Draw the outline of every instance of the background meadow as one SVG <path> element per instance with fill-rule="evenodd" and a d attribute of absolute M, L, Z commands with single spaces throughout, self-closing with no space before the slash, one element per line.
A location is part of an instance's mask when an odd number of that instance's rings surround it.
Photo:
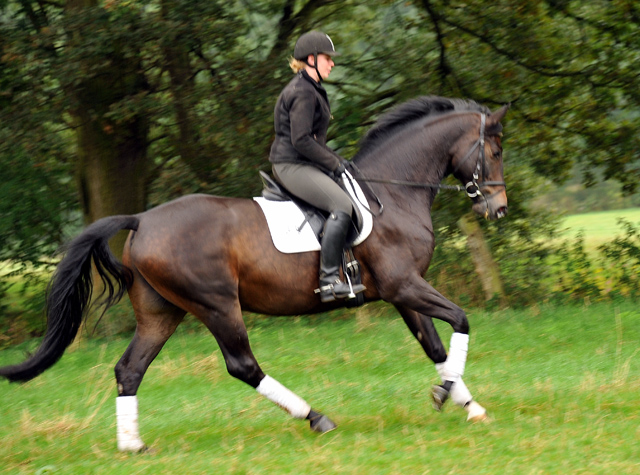
<path fill-rule="evenodd" d="M 351 473 L 598 474 L 631 474 L 640 472 L 640 414 L 636 408 L 640 384 L 640 328 L 635 304 L 622 303 L 470 312 L 472 333 L 465 379 L 476 399 L 490 411 L 491 423 L 467 424 L 465 411 L 448 403 L 443 413 L 433 412 L 429 399 L 430 386 L 437 382 L 435 370 L 392 307 L 372 304 L 356 312 L 305 317 L 268 319 L 253 315 L 246 316 L 253 349 L 263 368 L 338 423 L 338 429 L 320 436 L 309 431 L 307 422 L 293 419 L 245 385 L 228 376 L 213 337 L 192 322 L 177 331 L 150 368 L 139 391 L 141 436 L 153 450 L 143 454 L 123 454 L 116 451 L 113 366 L 128 344 L 128 338 L 78 341 L 54 368 L 27 384 L 0 383 L 3 403 L 0 407 L 0 465 L 3 474 L 61 473 L 124 474 L 178 473 L 191 474 Z M 34 342 L 0 352 L 0 364 L 16 363 Z M 448 341 L 450 329 L 438 324 L 443 340 Z"/>

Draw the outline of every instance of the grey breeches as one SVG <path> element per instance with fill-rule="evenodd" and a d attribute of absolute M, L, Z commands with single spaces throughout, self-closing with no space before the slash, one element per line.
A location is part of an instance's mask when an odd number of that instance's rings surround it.
<path fill-rule="evenodd" d="M 329 213 L 338 211 L 342 211 L 350 216 L 352 215 L 352 203 L 348 195 L 333 179 L 320 170 L 310 165 L 287 163 L 278 163 L 272 165 L 274 175 L 287 190 L 297 197 Z"/>

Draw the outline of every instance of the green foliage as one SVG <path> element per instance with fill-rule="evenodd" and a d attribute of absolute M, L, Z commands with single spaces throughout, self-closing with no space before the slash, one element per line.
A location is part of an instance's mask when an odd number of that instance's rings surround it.
<path fill-rule="evenodd" d="M 505 174 L 509 189 L 509 221 L 483 227 L 515 303 L 526 304 L 544 292 L 548 278 L 543 264 L 554 250 L 542 244 L 553 237 L 554 215 L 534 209 L 535 196 L 546 191 L 548 181 L 562 183 L 578 174 L 587 185 L 609 179 L 621 184 L 623 193 L 633 193 L 637 187 L 640 114 L 637 83 L 639 8 L 637 2 L 620 1 L 454 2 L 439 0 L 366 2 L 282 1 L 226 2 L 218 0 L 70 1 L 66 3 L 7 0 L 0 2 L 0 165 L 5 171 L 0 191 L 0 261 L 7 260 L 22 269 L 48 264 L 51 253 L 88 213 L 86 181 L 91 181 L 84 159 L 134 138 L 136 160 L 144 160 L 143 166 L 127 172 L 145 175 L 135 189 L 111 191 L 125 203 L 140 201 L 150 207 L 185 194 L 199 192 L 246 197 L 260 193 L 257 171 L 270 169 L 267 159 L 273 132 L 272 110 L 280 90 L 292 76 L 286 65 L 297 35 L 314 27 L 330 33 L 341 55 L 327 85 L 335 119 L 330 129 L 331 144 L 345 157 L 353 156 L 364 133 L 387 108 L 417 95 L 434 94 L 474 99 L 493 108 L 511 101 L 512 107 L 505 120 Z M 481 295 L 461 247 L 456 221 L 469 207 L 464 195 L 439 197 L 434 212 L 439 244 L 433 275 L 441 275 L 442 285 L 468 289 L 460 299 L 474 303 Z M 117 174 L 134 158 L 131 149 L 122 148 Z M 577 249 L 565 249 L 562 254 L 580 259 Z M 577 278 L 578 266 L 565 270 Z M 459 280 L 448 284 L 445 277 Z"/>
<path fill-rule="evenodd" d="M 15 144 L 8 140 L 3 142 L 2 136 L 6 129 L 0 128 L 0 167 L 3 171 L 3 178 L 0 183 L 0 333 L 8 341 L 19 341 L 26 337 L 40 334 L 43 329 L 42 312 L 43 300 L 40 294 L 44 287 L 43 282 L 55 262 L 52 257 L 62 241 L 78 228 L 80 214 L 73 211 L 77 204 L 69 174 L 69 164 L 63 160 L 64 146 L 59 142 L 39 142 Z M 28 300 L 24 295 L 33 295 L 34 290 L 39 290 L 38 299 Z"/>
<path fill-rule="evenodd" d="M 493 256 L 499 266 L 505 293 L 504 302 L 509 306 L 517 308 L 530 306 L 545 302 L 567 303 L 572 302 L 611 302 L 622 298 L 636 301 L 640 295 L 640 224 L 633 224 L 625 218 L 619 218 L 618 223 L 623 233 L 618 235 L 618 230 L 611 229 L 606 237 L 599 235 L 586 240 L 582 231 L 562 237 L 550 226 L 545 237 L 540 233 L 508 232 L 513 227 L 525 229 L 523 222 L 486 230 L 485 238 L 492 249 Z M 426 278 L 446 296 L 463 306 L 482 306 L 488 308 L 496 302 L 484 302 L 484 293 L 473 270 L 473 262 L 461 236 L 440 243 Z M 591 215 L 591 220 L 603 225 L 596 215 Z"/>
<path fill-rule="evenodd" d="M 0 202 L 0 261 L 11 261 L 17 266 L 36 265 L 53 252 L 62 239 L 65 226 L 74 220 L 69 211 L 76 204 L 69 185 L 68 168 L 65 164 L 51 159 L 36 163 L 26 150 L 4 149 L 0 153 L 0 165 L 3 169 L 3 179 L 0 183 L 0 194 L 3 198 Z"/>
<path fill-rule="evenodd" d="M 596 174 L 596 183 L 585 186 L 582 179 L 580 167 L 575 166 L 569 179 L 562 186 L 549 184 L 546 192 L 536 195 L 535 206 L 547 209 L 554 213 L 579 214 L 600 211 L 620 210 L 640 206 L 640 194 L 629 195 L 624 193 L 619 183 L 609 180 L 604 180 L 601 173 Z"/>
<path fill-rule="evenodd" d="M 43 315 L 44 303 L 43 295 L 46 283 L 36 272 L 28 274 L 20 274 L 20 278 L 3 276 L 0 282 L 0 348 L 8 347 L 36 337 L 42 337 L 46 328 L 46 322 Z"/>
<path fill-rule="evenodd" d="M 597 277 L 595 267 L 585 249 L 584 242 L 581 234 L 576 239 L 568 244 L 563 242 L 556 251 L 551 268 L 557 272 L 557 285 L 560 293 L 564 298 L 580 300 L 586 299 L 590 300 L 592 299 L 597 300 L 600 295 L 600 290 L 597 284 Z"/>
<path fill-rule="evenodd" d="M 608 288 L 611 293 L 627 297 L 633 297 L 637 298 L 640 294 L 640 224 L 634 224 L 626 220 L 621 218 L 618 223 L 624 228 L 624 235 L 617 237 L 611 242 L 603 244 L 599 248 L 610 264 L 608 269 L 611 274 L 610 286 Z"/>
<path fill-rule="evenodd" d="M 493 106 L 515 101 L 507 124 L 509 168 L 530 167 L 541 175 L 561 181 L 567 178 L 572 165 L 579 160 L 587 181 L 598 168 L 633 192 L 635 172 L 632 164 L 638 148 L 636 131 L 640 119 L 633 67 L 639 54 L 628 25 L 637 25 L 637 6 L 622 7 L 605 2 L 538 2 L 526 7 L 508 0 L 460 5 L 437 1 L 364 4 L 360 2 L 310 2 L 304 7 L 268 1 L 255 2 L 250 6 L 214 1 L 149 0 L 142 3 L 110 2 L 63 12 L 51 4 L 37 6 L 21 1 L 22 9 L 6 9 L 4 56 L 29 94 L 17 94 L 21 89 L 16 84 L 8 89 L 12 104 L 40 114 L 49 111 L 57 123 L 65 123 L 64 112 L 75 108 L 80 85 L 86 93 L 105 89 L 104 67 L 127 67 L 138 62 L 117 62 L 117 58 L 138 58 L 146 87 L 105 102 L 106 110 L 95 109 L 95 114 L 116 122 L 142 114 L 150 119 L 149 145 L 154 164 L 149 179 L 156 191 L 155 205 L 187 189 L 245 197 L 257 192 L 256 170 L 269 168 L 266 158 L 272 135 L 272 108 L 278 93 L 290 76 L 285 63 L 298 33 L 316 27 L 331 32 L 342 55 L 328 85 L 336 119 L 331 131 L 335 146 L 347 157 L 354 155 L 359 139 L 375 118 L 390 106 L 421 93 L 469 97 Z M 183 186 L 176 187 L 168 167 L 186 167 Z"/>

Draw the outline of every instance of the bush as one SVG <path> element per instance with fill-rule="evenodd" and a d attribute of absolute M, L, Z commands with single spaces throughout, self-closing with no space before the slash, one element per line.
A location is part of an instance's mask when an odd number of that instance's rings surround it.
<path fill-rule="evenodd" d="M 607 283 L 605 290 L 613 296 L 619 296 L 637 298 L 640 292 L 640 228 L 624 219 L 619 219 L 618 222 L 623 228 L 625 232 L 624 236 L 615 238 L 612 242 L 599 246 L 599 250 L 602 254 L 606 263 L 606 271 L 608 276 Z"/>
<path fill-rule="evenodd" d="M 43 313 L 44 305 L 44 293 L 45 285 L 43 281 L 36 276 L 23 274 L 19 276 L 1 276 L 0 281 L 0 348 L 22 342 L 31 338 L 42 336 L 46 327 L 46 320 Z"/>
<path fill-rule="evenodd" d="M 569 242 L 557 241 L 548 229 L 545 235 L 528 232 L 524 223 L 516 223 L 517 233 L 507 234 L 501 229 L 489 229 L 486 233 L 487 241 L 500 270 L 505 294 L 486 301 L 483 289 L 474 269 L 472 258 L 461 236 L 450 229 L 441 229 L 438 245 L 426 278 L 438 291 L 463 308 L 472 307 L 490 309 L 503 305 L 519 308 L 546 303 L 594 302 L 621 299 L 636 299 L 640 297 L 640 225 L 634 225 L 624 220 L 618 220 L 625 230 L 625 234 L 598 248 L 596 252 L 587 252 L 582 235 Z M 0 281 L 0 347 L 43 335 L 46 321 L 43 314 L 45 285 L 43 275 L 24 275 Z M 98 320 L 99 314 L 91 314 L 80 337 L 109 337 L 133 332 L 136 323 L 130 304 L 125 296 L 122 302 L 109 310 L 102 319 Z M 262 321 L 261 317 L 248 315 L 247 324 L 252 325 Z M 201 326 L 192 318 L 186 318 L 187 325 L 197 329 Z M 33 287 L 21 285 L 22 281 L 28 281 Z"/>
<path fill-rule="evenodd" d="M 549 302 L 556 303 L 611 301 L 620 298 L 635 299 L 640 297 L 640 227 L 622 219 L 618 221 L 625 231 L 624 235 L 598 247 L 595 252 L 587 252 L 583 236 L 579 234 L 573 241 L 558 241 L 537 236 L 534 240 L 524 236 L 496 239 L 488 232 L 487 241 L 499 266 L 505 293 L 502 303 L 515 308 Z M 444 241 L 437 249 L 426 279 L 449 299 L 464 307 L 487 307 L 496 305 L 496 299 L 485 302 L 483 293 L 475 273 L 469 252 L 460 239 Z"/>

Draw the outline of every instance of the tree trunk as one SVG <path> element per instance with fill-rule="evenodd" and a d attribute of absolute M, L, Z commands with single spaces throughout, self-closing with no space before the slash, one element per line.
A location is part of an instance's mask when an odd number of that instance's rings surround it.
<path fill-rule="evenodd" d="M 143 112 L 128 112 L 121 117 L 110 117 L 106 114 L 112 111 L 113 106 L 128 98 L 147 91 L 148 85 L 142 72 L 139 55 L 131 54 L 131 47 L 125 54 L 123 46 L 115 40 L 101 58 L 87 54 L 83 67 L 92 74 L 75 84 L 74 89 L 65 91 L 77 105 L 71 112 L 76 126 L 78 154 L 77 178 L 81 204 L 86 225 L 106 216 L 121 214 L 134 214 L 145 210 L 147 193 L 146 182 L 149 123 Z M 70 32 L 70 42 L 76 46 L 83 43 L 92 32 L 92 25 Z M 66 6 L 69 11 L 96 7 L 97 0 L 68 0 Z M 127 232 L 122 232 L 109 243 L 115 254 L 120 256 Z"/>
<path fill-rule="evenodd" d="M 198 125 L 195 107 L 198 100 L 196 96 L 195 71 L 191 64 L 189 47 L 185 41 L 186 33 L 179 30 L 173 32 L 172 41 L 163 47 L 163 52 L 166 66 L 170 79 L 170 90 L 173 97 L 173 104 L 179 133 L 175 138 L 175 148 L 179 153 L 182 160 L 198 178 L 202 183 L 215 183 L 219 178 L 219 171 L 230 158 L 228 153 L 221 147 L 211 140 L 201 136 Z M 162 0 L 161 4 L 162 14 L 165 19 L 169 18 L 171 11 L 176 8 L 176 0 Z"/>
<path fill-rule="evenodd" d="M 82 110 L 77 112 L 76 119 L 80 124 L 77 129 L 78 141 L 78 159 L 77 176 L 80 193 L 80 200 L 84 215 L 85 224 L 91 223 L 103 217 L 121 214 L 134 214 L 144 211 L 146 202 L 147 137 L 148 125 L 143 117 L 115 126 L 104 120 L 88 118 L 89 113 Z M 114 253 L 120 257 L 127 232 L 123 231 L 113 238 L 110 244 Z"/>
<path fill-rule="evenodd" d="M 502 301 L 504 293 L 498 266 L 494 260 L 484 238 L 482 231 L 473 215 L 467 214 L 460 218 L 458 225 L 467 238 L 467 245 L 471 254 L 475 267 L 476 272 L 480 279 L 485 296 L 485 300 L 488 301 L 497 297 Z"/>

